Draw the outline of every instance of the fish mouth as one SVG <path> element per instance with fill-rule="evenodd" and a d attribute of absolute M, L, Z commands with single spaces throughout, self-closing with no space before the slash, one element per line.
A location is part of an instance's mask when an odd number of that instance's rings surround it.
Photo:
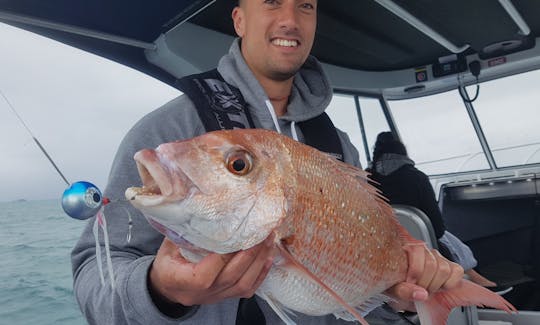
<path fill-rule="evenodd" d="M 131 187 L 126 190 L 125 195 L 128 200 L 135 201 L 144 206 L 153 206 L 168 202 L 183 200 L 194 185 L 194 183 L 176 165 L 173 169 L 170 162 L 161 157 L 155 150 L 145 149 L 136 153 L 134 157 L 139 175 L 142 182 L 142 187 Z"/>

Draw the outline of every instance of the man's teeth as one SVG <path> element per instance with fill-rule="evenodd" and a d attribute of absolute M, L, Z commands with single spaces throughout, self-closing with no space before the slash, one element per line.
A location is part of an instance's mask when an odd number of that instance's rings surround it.
<path fill-rule="evenodd" d="M 271 42 L 275 45 L 287 47 L 294 47 L 298 46 L 298 42 L 295 40 L 288 40 L 280 39 L 276 39 Z"/>

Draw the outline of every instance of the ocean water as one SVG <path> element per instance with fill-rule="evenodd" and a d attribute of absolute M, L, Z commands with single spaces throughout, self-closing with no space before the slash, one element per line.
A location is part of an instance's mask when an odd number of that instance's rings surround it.
<path fill-rule="evenodd" d="M 21 201 L 5 203 L 0 203 L 0 324 L 12 324 L 69 325 L 86 324 L 73 297 L 70 252 L 81 232 L 86 222 L 69 218 L 63 211 L 60 204 L 60 200 L 50 200 L 46 201 Z"/>

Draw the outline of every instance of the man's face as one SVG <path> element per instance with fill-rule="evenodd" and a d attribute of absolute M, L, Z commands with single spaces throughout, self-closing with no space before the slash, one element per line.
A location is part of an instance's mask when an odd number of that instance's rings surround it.
<path fill-rule="evenodd" d="M 316 13 L 317 0 L 243 0 L 239 6 L 234 9 L 232 15 L 236 32 L 242 40 L 241 46 L 243 55 L 248 65 L 256 76 L 269 78 L 273 80 L 286 80 L 292 77 L 301 67 L 310 53 L 314 39 L 316 27 Z"/>

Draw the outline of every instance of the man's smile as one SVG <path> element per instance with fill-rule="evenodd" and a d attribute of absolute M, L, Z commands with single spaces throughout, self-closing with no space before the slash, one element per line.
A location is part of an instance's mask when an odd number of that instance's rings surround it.
<path fill-rule="evenodd" d="M 276 38 L 272 40 L 272 44 L 279 46 L 286 47 L 298 47 L 299 43 L 297 40 L 288 40 L 286 39 Z"/>

